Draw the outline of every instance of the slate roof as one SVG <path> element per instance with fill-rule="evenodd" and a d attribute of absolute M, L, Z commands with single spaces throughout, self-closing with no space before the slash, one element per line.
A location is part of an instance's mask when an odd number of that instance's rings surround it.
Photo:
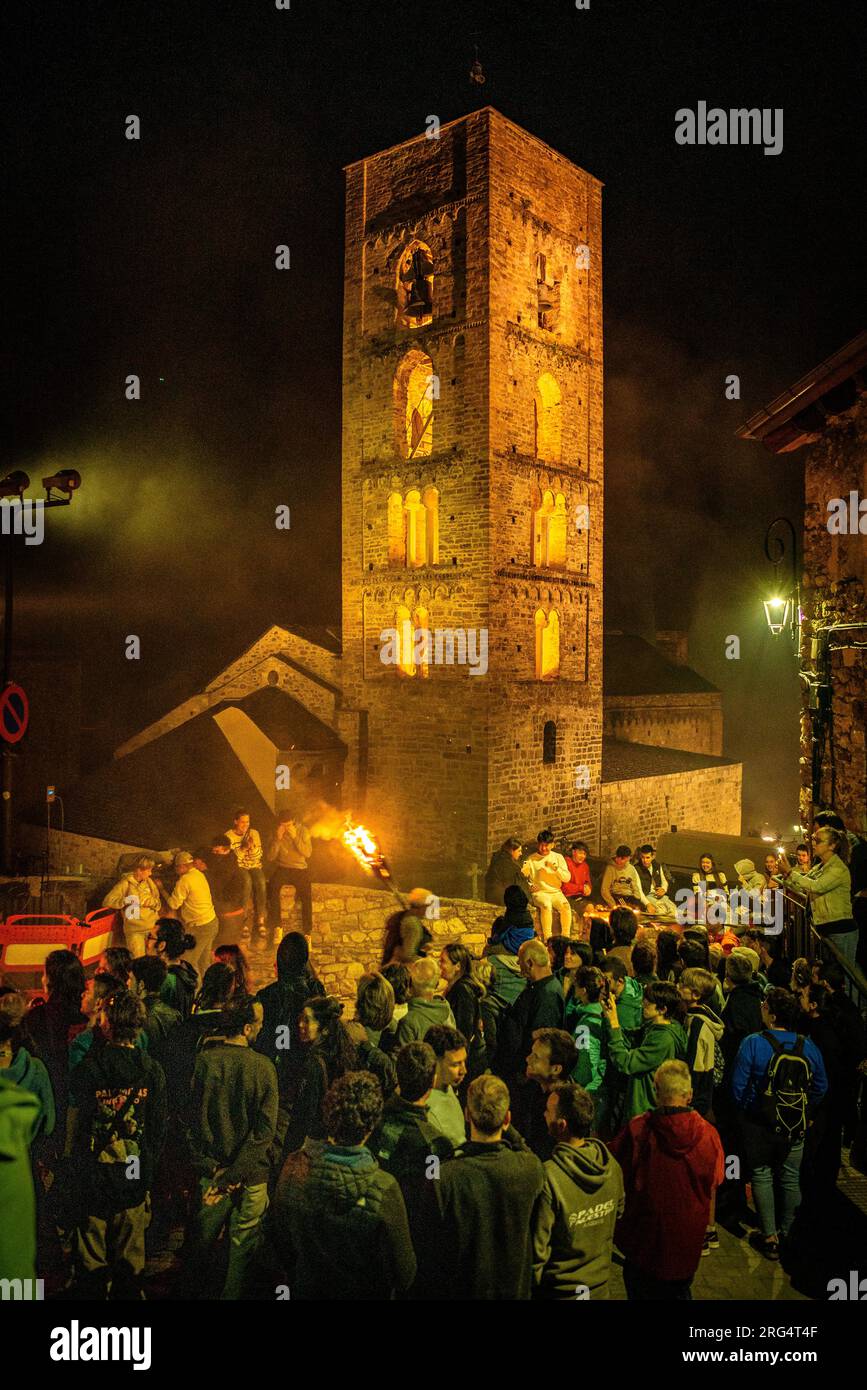
<path fill-rule="evenodd" d="M 737 759 L 707 755 L 693 752 L 628 742 L 611 738 L 602 738 L 602 782 L 606 783 L 662 776 L 708 768 L 733 766 L 738 764 Z"/>
<path fill-rule="evenodd" d="M 242 709 L 279 748 L 329 749 L 343 747 L 337 736 L 279 688 L 260 688 L 241 700 L 221 703 L 119 759 L 114 759 L 79 781 L 65 793 L 65 826 L 70 832 L 158 849 L 207 843 L 214 834 L 225 831 L 236 805 L 248 806 L 255 826 L 264 836 L 274 827 L 274 817 L 212 717 L 217 711 L 232 707 Z"/>
<path fill-rule="evenodd" d="M 716 687 L 689 667 L 677 665 L 669 660 L 660 649 L 641 637 L 619 632 L 606 632 L 603 639 L 603 692 L 605 697 L 702 693 L 719 693 Z"/>

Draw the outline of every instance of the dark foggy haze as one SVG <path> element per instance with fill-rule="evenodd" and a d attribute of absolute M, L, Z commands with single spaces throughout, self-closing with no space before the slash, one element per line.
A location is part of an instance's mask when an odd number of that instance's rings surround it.
<path fill-rule="evenodd" d="M 746 760 L 745 821 L 792 821 L 797 789 L 797 678 L 791 644 L 767 634 L 761 604 L 774 584 L 761 544 L 768 524 L 781 513 L 800 525 L 802 463 L 735 440 L 738 425 L 862 327 L 851 280 L 862 254 L 852 181 L 859 164 L 859 14 L 848 4 L 596 3 L 580 13 L 567 1 L 530 4 L 446 3 L 426 11 L 392 3 L 295 3 L 286 13 L 264 3 L 35 4 L 13 7 L 12 176 L 17 298 L 9 322 L 14 411 L 5 462 L 40 477 L 75 466 L 85 481 L 69 510 L 48 515 L 44 546 L 21 550 L 15 634 L 20 646 L 81 655 L 86 668 L 88 758 L 97 758 L 212 675 L 272 622 L 337 625 L 340 619 L 340 365 L 343 253 L 343 164 L 423 131 L 429 112 L 445 121 L 489 103 L 603 180 L 606 389 L 606 625 L 651 636 L 656 628 L 689 628 L 691 663 L 725 692 L 727 752 Z M 773 158 L 752 147 L 685 148 L 674 144 L 674 110 L 697 103 L 784 108 L 784 152 Z M 466 78 L 476 44 L 489 80 L 475 89 Z M 274 247 L 291 246 L 292 271 L 274 270 Z M 141 376 L 142 400 L 123 399 L 128 374 Z M 275 530 L 274 508 L 291 506 L 291 531 Z M 725 377 L 740 375 L 742 400 L 725 400 Z M 124 139 L 126 115 L 141 117 L 142 139 Z M 141 637 L 141 661 L 124 659 L 127 635 Z M 740 661 L 724 658 L 729 634 L 741 637 Z"/>

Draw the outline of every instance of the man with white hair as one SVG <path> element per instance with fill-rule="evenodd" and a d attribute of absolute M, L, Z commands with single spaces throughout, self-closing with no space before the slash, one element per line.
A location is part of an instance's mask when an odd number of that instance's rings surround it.
<path fill-rule="evenodd" d="M 444 1024 L 452 1028 L 456 1027 L 452 1011 L 445 999 L 434 997 L 440 976 L 439 963 L 430 957 L 420 957 L 409 967 L 412 980 L 410 997 L 407 1012 L 398 1026 L 396 1042 L 398 1047 L 411 1042 L 422 1041 L 428 1029 L 435 1024 Z"/>
<path fill-rule="evenodd" d="M 684 1061 L 668 1060 L 653 1075 L 657 1107 L 635 1118 L 607 1145 L 623 1170 L 626 1206 L 616 1232 L 616 1242 L 625 1257 L 624 1280 L 629 1300 L 691 1300 L 691 1286 L 702 1252 L 713 1196 L 725 1173 L 724 1154 L 717 1131 L 691 1108 L 692 1086 L 689 1070 Z"/>

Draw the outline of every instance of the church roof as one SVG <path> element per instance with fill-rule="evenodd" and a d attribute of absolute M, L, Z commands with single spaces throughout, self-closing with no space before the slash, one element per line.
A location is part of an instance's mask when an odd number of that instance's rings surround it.
<path fill-rule="evenodd" d="M 603 640 L 603 693 L 605 697 L 702 693 L 719 693 L 717 688 L 690 667 L 676 664 L 668 659 L 660 649 L 644 639 L 635 635 L 619 632 L 605 632 Z"/>
<path fill-rule="evenodd" d="M 278 687 L 256 688 L 245 698 L 220 703 L 120 758 L 116 758 L 74 784 L 65 794 L 65 827 L 69 832 L 158 849 L 207 843 L 214 834 L 224 832 L 237 805 L 249 808 L 253 824 L 265 835 L 275 824 L 274 815 L 213 717 L 226 709 L 240 709 L 277 748 L 310 751 L 340 750 L 343 746 L 337 735 Z"/>
<path fill-rule="evenodd" d="M 602 783 L 608 783 L 658 777 L 716 767 L 729 767 L 738 765 L 738 760 L 726 757 L 720 757 L 680 750 L 628 742 L 604 737 L 602 741 Z"/>

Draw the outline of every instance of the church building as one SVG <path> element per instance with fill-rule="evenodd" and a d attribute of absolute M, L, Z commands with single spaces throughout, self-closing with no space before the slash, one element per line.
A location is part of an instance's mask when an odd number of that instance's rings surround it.
<path fill-rule="evenodd" d="M 530 841 L 543 825 L 606 855 L 615 841 L 651 838 L 672 827 L 739 834 L 741 767 L 723 756 L 720 694 L 668 652 L 616 634 L 620 683 L 607 707 L 603 687 L 603 380 L 601 183 L 490 107 L 348 166 L 346 177 L 342 462 L 342 630 L 339 635 L 275 626 L 181 705 L 117 750 L 108 778 L 134 783 L 158 745 L 212 725 L 220 756 L 244 771 L 256 821 L 305 796 L 343 806 L 373 830 L 403 882 L 419 879 L 438 891 L 467 893 L 468 880 L 508 834 Z M 127 843 L 153 843 L 145 827 L 130 824 L 130 798 L 101 796 L 81 785 L 68 796 L 67 828 Z M 115 806 L 124 823 L 84 830 L 101 803 Z"/>

